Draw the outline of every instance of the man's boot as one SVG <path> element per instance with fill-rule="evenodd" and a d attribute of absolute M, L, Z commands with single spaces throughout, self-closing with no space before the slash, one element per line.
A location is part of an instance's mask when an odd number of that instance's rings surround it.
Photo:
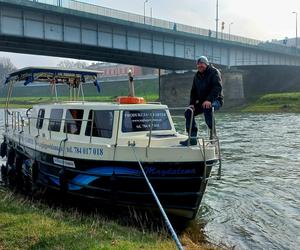
<path fill-rule="evenodd" d="M 190 142 L 190 146 L 198 145 L 197 144 L 197 131 L 193 131 L 191 134 Z M 188 146 L 189 144 L 189 139 L 188 139 L 184 141 L 180 141 L 180 144 L 183 146 Z"/>

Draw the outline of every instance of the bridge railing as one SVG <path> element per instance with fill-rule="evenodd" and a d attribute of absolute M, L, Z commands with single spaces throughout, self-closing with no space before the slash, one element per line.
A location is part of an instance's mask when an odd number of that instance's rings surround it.
<path fill-rule="evenodd" d="M 176 31 L 189 33 L 198 35 L 205 36 L 211 39 L 216 39 L 216 32 L 211 30 L 201 28 L 164 20 L 127 12 L 113 9 L 79 1 L 73 0 L 26 0 L 28 1 L 46 4 L 85 12 L 89 13 L 123 20 L 131 22 L 143 24 L 148 25 L 155 27 L 168 29 Z M 218 39 L 223 40 L 240 43 L 246 44 L 254 46 L 258 46 L 265 49 L 274 50 L 286 53 L 295 53 L 295 48 L 284 46 L 286 45 L 270 42 L 266 42 L 259 40 L 249 38 L 226 33 L 218 32 Z"/>

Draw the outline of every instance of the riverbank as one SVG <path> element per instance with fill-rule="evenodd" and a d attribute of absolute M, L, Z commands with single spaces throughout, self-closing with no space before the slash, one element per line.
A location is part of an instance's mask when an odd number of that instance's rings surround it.
<path fill-rule="evenodd" d="M 9 106 L 12 108 L 28 108 L 32 107 L 32 105 L 43 103 L 50 103 L 55 100 L 54 99 L 50 97 L 12 97 Z M 116 96 L 85 96 L 85 101 L 106 102 L 112 102 L 116 100 Z M 145 100 L 148 102 L 153 102 L 158 100 L 158 95 L 154 94 L 147 94 L 149 95 L 144 95 Z M 4 108 L 6 103 L 6 98 L 0 98 L 0 108 Z M 58 101 L 68 101 L 70 97 L 66 96 L 60 96 L 62 97 L 58 97 Z M 81 100 L 81 98 L 78 99 Z"/>
<path fill-rule="evenodd" d="M 293 93 L 277 93 L 267 94 L 247 101 L 243 103 L 238 103 L 237 105 L 233 105 L 225 109 L 225 112 L 259 113 L 300 113 L 300 92 L 295 92 Z"/>
<path fill-rule="evenodd" d="M 176 249 L 175 245 L 168 235 L 166 229 L 161 229 L 156 232 L 147 229 L 124 225 L 116 221 L 105 218 L 98 214 L 86 215 L 74 209 L 65 210 L 61 208 L 52 208 L 47 205 L 37 201 L 32 201 L 19 194 L 15 194 L 8 190 L 0 187 L 0 249 L 125 249 L 160 249 L 164 250 L 171 249 Z M 181 235 L 181 241 L 185 245 L 185 249 L 206 250 L 213 250 L 217 248 L 204 243 L 194 243 L 188 232 Z"/>
<path fill-rule="evenodd" d="M 279 93 L 267 94 L 260 97 L 254 98 L 245 102 L 241 104 L 233 105 L 228 107 L 224 107 L 223 112 L 241 112 L 264 113 L 300 113 L 300 92 L 295 92 L 293 93 Z M 50 103 L 54 99 L 49 97 L 13 97 L 11 99 L 10 108 L 28 108 L 35 104 L 44 103 Z M 85 97 L 85 101 L 107 102 L 111 102 L 116 100 L 116 96 L 89 96 Z M 147 102 L 156 102 L 159 98 L 158 94 L 148 94 L 143 96 Z M 6 98 L 0 98 L 0 108 L 5 108 Z M 63 96 L 58 98 L 59 101 L 65 101 L 69 100 L 69 97 Z"/>
<path fill-rule="evenodd" d="M 291 112 L 300 113 L 300 92 L 296 92 L 292 93 L 279 93 L 267 94 L 263 96 L 262 96 L 257 100 L 249 104 L 240 111 L 245 112 Z"/>

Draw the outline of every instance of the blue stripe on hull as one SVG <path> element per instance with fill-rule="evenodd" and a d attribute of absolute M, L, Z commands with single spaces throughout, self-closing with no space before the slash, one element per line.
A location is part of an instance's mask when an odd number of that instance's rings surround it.
<path fill-rule="evenodd" d="M 121 167 L 95 167 L 97 168 L 92 168 L 87 170 L 86 172 L 90 174 L 94 174 L 106 176 L 112 176 L 113 174 L 120 175 L 125 175 L 140 176 L 142 171 L 133 169 Z M 73 183 L 77 183 L 81 186 L 73 184 L 68 184 L 69 190 L 73 190 L 74 191 L 82 189 L 84 185 L 88 185 L 94 181 L 95 180 L 101 178 L 101 177 L 89 175 L 81 174 L 80 174 L 75 177 L 72 180 Z M 60 186 L 60 181 L 58 177 L 50 176 L 49 175 L 49 179 L 55 184 L 59 186 Z"/>

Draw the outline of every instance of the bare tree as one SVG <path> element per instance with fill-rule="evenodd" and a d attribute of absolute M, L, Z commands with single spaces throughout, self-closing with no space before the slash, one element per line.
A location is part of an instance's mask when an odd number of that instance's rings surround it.
<path fill-rule="evenodd" d="M 9 58 L 4 57 L 0 57 L 0 84 L 3 85 L 8 74 L 17 69 L 14 65 Z"/>
<path fill-rule="evenodd" d="M 79 61 L 65 60 L 60 61 L 57 65 L 58 67 L 65 68 L 70 68 L 81 69 L 85 69 L 89 67 L 89 64 L 85 62 Z"/>

